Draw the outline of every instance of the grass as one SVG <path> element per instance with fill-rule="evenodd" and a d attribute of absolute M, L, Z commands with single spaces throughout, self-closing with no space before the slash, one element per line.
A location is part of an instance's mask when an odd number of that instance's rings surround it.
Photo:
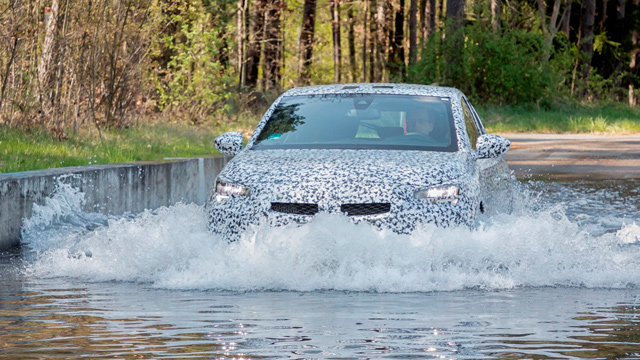
<path fill-rule="evenodd" d="M 74 135 L 71 131 L 67 132 L 69 139 L 59 142 L 45 131 L 26 132 L 0 125 L 0 173 L 25 171 L 39 169 L 70 166 L 155 160 L 171 157 L 190 157 L 217 154 L 213 144 L 213 138 L 220 133 L 214 127 L 160 123 L 156 124 L 145 124 L 138 127 L 120 130 L 103 131 L 101 140 L 95 129 L 85 129 Z"/>
<path fill-rule="evenodd" d="M 567 105 L 554 109 L 531 109 L 520 107 L 493 107 L 479 108 L 478 111 L 483 120 L 488 131 L 497 133 L 520 132 L 551 133 L 583 133 L 616 134 L 640 133 L 640 107 L 633 108 L 623 104 L 590 104 L 588 105 Z"/>

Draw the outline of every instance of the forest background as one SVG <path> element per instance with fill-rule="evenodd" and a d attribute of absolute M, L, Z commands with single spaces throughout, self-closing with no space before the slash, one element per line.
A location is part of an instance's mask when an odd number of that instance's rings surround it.
<path fill-rule="evenodd" d="M 481 110 L 490 129 L 504 131 L 640 132 L 640 0 L 166 0 L 0 0 L 0 172 L 46 167 L 210 154 L 213 135 L 232 128 L 249 134 L 270 102 L 284 90 L 298 85 L 356 82 L 403 82 L 452 86 L 462 89 Z"/>

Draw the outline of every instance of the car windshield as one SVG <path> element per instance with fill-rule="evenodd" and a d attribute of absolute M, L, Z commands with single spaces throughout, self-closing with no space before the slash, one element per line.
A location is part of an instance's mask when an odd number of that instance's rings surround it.
<path fill-rule="evenodd" d="M 259 134 L 252 148 L 257 150 L 272 149 L 391 149 L 453 152 L 458 150 L 457 141 L 451 109 L 450 98 L 410 95 L 348 94 L 293 96 L 284 97 L 278 105 Z"/>

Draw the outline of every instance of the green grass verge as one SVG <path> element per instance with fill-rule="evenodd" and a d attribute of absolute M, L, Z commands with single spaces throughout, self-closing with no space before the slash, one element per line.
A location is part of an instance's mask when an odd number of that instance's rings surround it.
<path fill-rule="evenodd" d="M 210 126 L 200 126 L 160 123 L 158 124 L 145 124 L 137 127 L 120 130 L 102 131 L 102 142 L 95 129 L 86 129 L 76 134 L 67 131 L 69 139 L 62 141 L 55 140 L 49 133 L 42 131 L 26 132 L 0 125 L 0 172 L 4 173 L 69 166 L 155 160 L 174 157 L 188 157 L 217 154 L 212 141 L 219 131 Z"/>
<path fill-rule="evenodd" d="M 495 133 L 522 132 L 551 133 L 598 133 L 609 134 L 640 133 L 640 107 L 633 108 L 623 104 L 606 104 L 602 105 L 590 104 L 586 105 L 565 106 L 550 110 L 540 109 L 531 109 L 519 107 L 495 107 L 479 108 L 478 111 L 483 120 L 488 131 Z"/>

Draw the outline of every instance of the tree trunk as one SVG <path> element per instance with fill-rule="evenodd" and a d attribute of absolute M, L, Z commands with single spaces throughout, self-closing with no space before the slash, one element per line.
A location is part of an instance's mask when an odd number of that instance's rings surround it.
<path fill-rule="evenodd" d="M 8 81 L 9 77 L 9 73 L 16 55 L 18 48 L 18 38 L 17 34 L 13 34 L 13 40 L 11 44 L 10 57 L 6 64 L 5 69 L 2 80 L 2 85 L 0 91 L 0 116 L 2 113 L 2 109 L 6 88 Z"/>
<path fill-rule="evenodd" d="M 636 30 L 632 30 L 632 43 L 633 47 L 630 55 L 630 59 L 629 72 L 633 75 L 638 75 L 638 65 L 640 62 L 640 31 Z M 636 93 L 635 84 L 632 76 L 632 80 L 629 82 L 628 93 L 628 101 L 630 106 L 638 106 L 638 97 Z"/>
<path fill-rule="evenodd" d="M 394 14 L 393 3 L 389 1 L 381 1 L 378 8 L 377 21 L 378 25 L 378 34 L 377 41 L 379 50 L 378 53 L 378 72 L 380 80 L 387 82 L 389 81 L 389 60 L 391 56 L 391 45 L 393 42 Z"/>
<path fill-rule="evenodd" d="M 52 0 L 51 8 L 45 8 L 45 35 L 40 62 L 38 65 L 38 77 L 40 100 L 43 113 L 45 117 L 52 115 L 53 111 L 53 95 L 51 90 L 53 78 L 56 52 L 57 52 L 57 32 L 59 15 L 60 9 L 58 0 Z"/>
<path fill-rule="evenodd" d="M 627 96 L 622 92 L 623 87 L 622 83 L 624 79 L 623 69 L 625 64 L 626 59 L 622 56 L 616 56 L 612 77 L 614 78 L 614 89 L 618 89 L 620 91 L 616 91 L 616 101 L 623 101 L 621 100 Z M 617 0 L 616 5 L 615 24 L 628 24 L 625 20 L 625 0 Z M 616 31 L 619 26 L 612 26 L 612 40 L 615 41 L 626 40 L 625 37 L 631 33 L 628 31 Z"/>
<path fill-rule="evenodd" d="M 376 70 L 376 59 L 381 50 L 378 46 L 377 36 L 378 30 L 378 24 L 376 15 L 377 5 L 377 0 L 370 0 L 369 7 L 369 50 L 368 54 L 369 68 L 368 67 L 369 72 L 368 77 L 370 82 L 376 82 L 378 78 Z"/>
<path fill-rule="evenodd" d="M 362 63 L 362 82 L 366 82 L 367 72 L 367 48 L 368 34 L 367 36 L 369 26 L 368 21 L 368 0 L 364 0 L 363 9 L 363 32 Z"/>
<path fill-rule="evenodd" d="M 404 44 L 404 0 L 400 0 L 398 8 L 396 8 L 394 25 L 393 40 L 391 44 L 389 67 L 390 77 L 394 79 L 404 80 L 405 76 L 405 65 L 404 61 L 405 55 L 403 42 Z"/>
<path fill-rule="evenodd" d="M 625 6 L 626 0 L 618 0 L 617 7 L 617 20 L 622 20 L 625 16 L 625 11 L 626 7 Z"/>
<path fill-rule="evenodd" d="M 348 12 L 348 43 L 349 57 L 350 79 L 353 83 L 357 81 L 357 67 L 356 58 L 355 35 L 355 19 L 354 14 L 353 5 L 350 5 Z"/>
<path fill-rule="evenodd" d="M 409 19 L 409 65 L 415 64 L 417 57 L 417 11 L 417 0 L 410 0 Z"/>
<path fill-rule="evenodd" d="M 61 22 L 62 26 L 60 31 L 61 35 L 58 46 L 59 54 L 57 61 L 58 64 L 55 68 L 55 72 L 54 76 L 55 82 L 55 86 L 53 90 L 53 104 L 57 107 L 54 126 L 61 135 L 58 139 L 61 140 L 66 138 L 62 129 L 63 116 L 59 113 L 62 112 L 62 97 L 65 74 L 65 62 L 67 54 L 67 29 L 69 21 L 69 4 L 70 0 L 64 0 L 64 5 L 61 11 L 62 15 Z"/>
<path fill-rule="evenodd" d="M 463 60 L 461 53 L 464 45 L 464 22 L 465 14 L 464 10 L 465 6 L 465 0 L 447 0 L 446 11 L 446 19 L 447 25 L 445 31 L 445 59 L 448 64 L 445 74 L 445 82 L 451 85 L 455 85 L 462 78 Z"/>
<path fill-rule="evenodd" d="M 570 1 L 572 0 L 554 0 L 551 16 L 548 20 L 547 13 L 546 0 L 537 0 L 540 17 L 540 23 L 544 37 L 543 50 L 543 57 L 542 62 L 547 63 L 550 58 L 553 41 L 564 20 L 568 16 L 568 12 L 570 9 Z M 562 6 L 563 1 L 565 5 L 562 14 L 559 13 Z M 596 1 L 594 0 L 584 0 L 587 1 Z"/>
<path fill-rule="evenodd" d="M 298 83 L 302 85 L 308 84 L 310 80 L 310 70 L 312 62 L 313 44 L 315 28 L 316 0 L 305 0 L 303 11 L 303 17 L 300 35 L 299 63 L 298 70 Z"/>
<path fill-rule="evenodd" d="M 253 13 L 251 17 L 252 21 L 252 26 L 249 47 L 247 52 L 246 77 L 246 82 L 247 86 L 254 88 L 257 86 L 262 48 L 262 44 L 264 37 L 264 25 L 266 5 L 266 0 L 254 0 Z"/>
<path fill-rule="evenodd" d="M 263 89 L 266 91 L 279 88 L 281 76 L 282 58 L 282 43 L 281 16 L 284 3 L 284 0 L 273 0 L 267 4 L 267 8 L 265 14 L 265 27 L 264 50 L 263 75 Z"/>
<path fill-rule="evenodd" d="M 116 31 L 113 36 L 109 51 L 109 57 L 108 72 L 104 97 L 104 108 L 105 122 L 107 126 L 115 126 L 119 127 L 121 124 L 118 120 L 117 114 L 118 104 L 121 95 L 118 89 L 118 82 L 121 75 L 119 72 L 124 70 L 119 69 L 119 61 L 121 56 L 120 52 L 125 34 L 125 29 L 129 21 L 129 17 L 131 13 L 131 3 L 125 4 L 121 2 L 117 8 L 116 23 Z"/>
<path fill-rule="evenodd" d="M 330 8 L 332 17 L 332 25 L 333 47 L 334 71 L 334 82 L 338 83 L 341 82 L 341 44 L 340 40 L 341 36 L 340 31 L 341 24 L 340 23 L 340 0 L 331 0 Z"/>
<path fill-rule="evenodd" d="M 465 11 L 465 0 L 447 0 L 446 11 L 446 19 L 452 23 L 450 24 L 454 27 L 449 31 L 455 31 L 459 29 L 464 25 Z"/>
<path fill-rule="evenodd" d="M 418 6 L 419 22 L 419 35 L 421 39 L 425 39 L 427 34 L 426 25 L 426 6 L 427 0 L 419 0 Z"/>
<path fill-rule="evenodd" d="M 494 32 L 498 32 L 500 30 L 501 26 L 501 21 L 502 7 L 501 0 L 490 0 L 491 14 L 491 18 L 492 28 Z"/>
<path fill-rule="evenodd" d="M 609 0 L 601 0 L 602 2 L 600 14 L 599 26 L 601 31 L 605 29 L 605 23 L 607 19 L 607 13 Z"/>
<path fill-rule="evenodd" d="M 570 28 L 571 18 L 571 14 L 572 4 L 573 0 L 566 0 L 565 2 L 566 10 L 565 8 L 566 15 L 563 20 L 561 27 L 562 30 L 568 38 L 570 36 L 571 26 Z M 625 0 L 620 0 L 623 1 Z"/>
<path fill-rule="evenodd" d="M 436 28 L 436 0 L 426 0 L 425 16 L 425 32 L 423 36 L 423 40 L 426 40 L 432 34 L 433 34 Z"/>
<path fill-rule="evenodd" d="M 580 72 L 582 86 L 581 90 L 581 94 L 584 98 L 587 93 L 587 84 L 591 68 L 591 61 L 593 53 L 594 35 L 595 9 L 595 0 L 583 0 L 581 10 L 581 26 L 580 31 L 581 35 L 580 40 L 580 64 L 579 68 Z"/>
<path fill-rule="evenodd" d="M 249 0 L 238 0 L 237 23 L 237 60 L 238 80 L 238 84 L 241 88 L 246 85 L 246 51 L 247 29 L 247 12 Z"/>
<path fill-rule="evenodd" d="M 420 29 L 421 43 L 426 42 L 427 38 L 435 31 L 436 23 L 436 13 L 437 9 L 436 0 L 420 0 L 419 6 L 420 22 Z"/>

